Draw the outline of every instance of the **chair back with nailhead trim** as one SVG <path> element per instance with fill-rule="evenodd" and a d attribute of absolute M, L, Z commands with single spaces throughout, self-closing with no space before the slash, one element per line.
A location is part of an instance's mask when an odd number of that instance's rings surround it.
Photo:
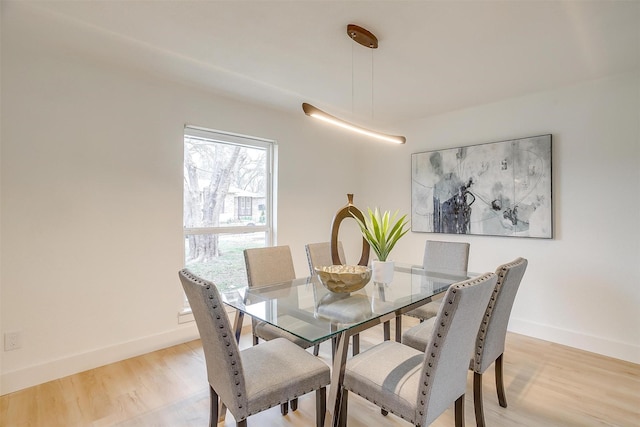
<path fill-rule="evenodd" d="M 208 379 L 210 385 L 237 420 L 246 418 L 247 408 L 247 397 L 243 367 L 238 346 L 218 290 L 214 284 L 196 276 L 186 269 L 179 271 L 179 277 L 190 304 L 202 342 L 206 363 Z"/>
<path fill-rule="evenodd" d="M 517 292 L 528 264 L 527 260 L 523 258 L 518 258 L 511 262 L 500 266 L 495 270 L 498 278 L 495 288 L 484 315 L 476 340 L 476 347 L 470 368 L 481 375 L 504 351 L 506 334 L 510 315 Z"/>
<path fill-rule="evenodd" d="M 442 306 L 436 318 L 431 338 L 425 353 L 425 357 L 417 399 L 417 413 L 415 419 L 421 421 L 417 424 L 425 426 L 430 424 L 455 401 L 466 392 L 468 367 L 481 321 L 496 283 L 497 278 L 494 273 L 486 273 L 481 276 L 452 285 L 445 294 Z"/>

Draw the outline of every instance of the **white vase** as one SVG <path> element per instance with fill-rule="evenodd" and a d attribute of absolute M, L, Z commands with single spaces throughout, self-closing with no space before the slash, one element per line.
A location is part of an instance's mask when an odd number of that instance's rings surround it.
<path fill-rule="evenodd" d="M 391 283 L 393 279 L 394 271 L 394 261 L 384 261 L 372 260 L 372 276 L 374 282 L 383 283 Z"/>

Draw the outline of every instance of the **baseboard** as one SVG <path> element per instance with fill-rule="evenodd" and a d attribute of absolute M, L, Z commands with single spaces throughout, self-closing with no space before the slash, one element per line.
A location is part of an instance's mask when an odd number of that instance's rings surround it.
<path fill-rule="evenodd" d="M 587 351 L 630 362 L 640 364 L 640 346 L 618 341 L 612 340 L 608 338 L 586 334 L 581 332 L 564 329 L 512 317 L 509 323 L 509 331 L 576 348 Z"/>
<path fill-rule="evenodd" d="M 90 351 L 5 373 L 1 375 L 0 384 L 1 384 L 0 395 L 6 394 L 115 362 L 193 340 L 199 337 L 195 322 L 188 322 L 173 330 L 112 346 Z M 516 318 L 510 318 L 509 331 L 549 341 L 635 363 L 640 365 L 640 346 L 595 336 Z"/>
<path fill-rule="evenodd" d="M 199 338 L 195 321 L 182 325 L 172 330 L 123 343 L 81 353 L 16 370 L 3 373 L 0 380 L 1 387 L 0 395 L 11 393 L 29 387 L 116 362 L 189 341 Z"/>

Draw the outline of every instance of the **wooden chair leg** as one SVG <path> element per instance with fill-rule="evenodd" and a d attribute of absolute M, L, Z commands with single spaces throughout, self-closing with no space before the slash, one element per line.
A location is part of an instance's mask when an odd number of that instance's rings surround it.
<path fill-rule="evenodd" d="M 322 387 L 321 389 L 316 390 L 316 427 L 324 427 L 326 412 L 326 388 Z"/>
<path fill-rule="evenodd" d="M 313 350 L 313 354 L 314 356 L 318 356 L 319 354 L 319 344 L 315 344 Z"/>
<path fill-rule="evenodd" d="M 218 420 L 218 413 L 219 409 L 218 404 L 218 395 L 210 385 L 210 410 L 209 427 L 213 427 L 217 426 Z"/>
<path fill-rule="evenodd" d="M 340 404 L 339 425 L 341 427 L 346 427 L 347 425 L 348 409 L 348 391 L 344 389 L 342 389 Z"/>
<path fill-rule="evenodd" d="M 259 342 L 259 338 L 255 335 L 253 335 L 253 343 L 254 347 L 256 344 L 257 346 Z"/>
<path fill-rule="evenodd" d="M 281 412 L 282 416 L 284 416 L 288 414 L 289 404 L 290 403 L 286 402 L 281 404 Z"/>
<path fill-rule="evenodd" d="M 355 356 L 359 354 L 360 342 L 359 338 L 359 334 L 356 334 L 352 336 L 352 352 L 353 356 Z"/>
<path fill-rule="evenodd" d="M 503 371 L 503 353 L 495 360 L 495 372 L 496 386 L 499 403 L 501 407 L 505 408 L 507 407 L 506 392 L 505 394 Z"/>
<path fill-rule="evenodd" d="M 402 331 L 402 316 L 400 315 L 401 316 L 396 316 L 395 321 L 395 338 L 396 342 L 401 343 Z"/>
<path fill-rule="evenodd" d="M 474 372 L 473 381 L 473 387 L 474 403 L 476 423 L 477 427 L 484 427 L 485 425 L 483 409 L 482 386 L 482 374 Z"/>
<path fill-rule="evenodd" d="M 236 425 L 238 427 L 247 427 L 247 419 L 244 419 L 244 420 L 237 422 Z"/>
<path fill-rule="evenodd" d="M 296 411 L 298 407 L 298 400 L 297 398 L 290 400 L 290 405 L 292 412 Z"/>
<path fill-rule="evenodd" d="M 465 395 L 464 394 L 458 398 L 455 402 L 455 427 L 464 427 L 465 425 L 464 406 Z"/>

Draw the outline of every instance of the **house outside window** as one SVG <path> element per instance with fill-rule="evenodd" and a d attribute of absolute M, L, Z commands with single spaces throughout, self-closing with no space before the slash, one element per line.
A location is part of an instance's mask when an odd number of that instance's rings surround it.
<path fill-rule="evenodd" d="M 275 238 L 273 229 L 274 213 L 274 176 L 276 145 L 273 141 L 186 126 L 184 136 L 184 224 L 185 266 L 199 276 L 212 281 L 222 290 L 246 286 L 247 282 L 243 250 L 248 248 L 271 246 Z"/>

